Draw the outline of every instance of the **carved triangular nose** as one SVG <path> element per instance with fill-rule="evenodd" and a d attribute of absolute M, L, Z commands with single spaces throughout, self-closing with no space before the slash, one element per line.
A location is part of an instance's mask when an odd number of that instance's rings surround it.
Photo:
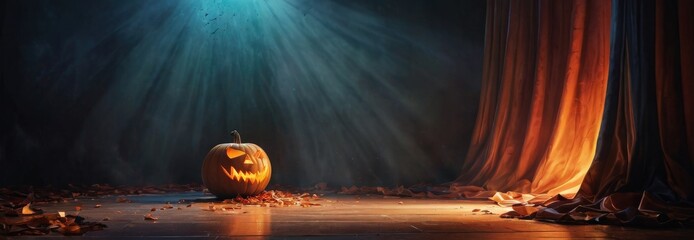
<path fill-rule="evenodd" d="M 249 155 L 246 155 L 244 162 L 244 164 L 248 164 L 250 165 L 254 164 L 253 162 L 249 157 Z"/>

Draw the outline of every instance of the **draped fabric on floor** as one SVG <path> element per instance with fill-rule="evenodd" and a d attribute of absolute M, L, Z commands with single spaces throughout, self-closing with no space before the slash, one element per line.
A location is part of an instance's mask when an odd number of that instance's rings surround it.
<path fill-rule="evenodd" d="M 483 86 L 476 129 L 464 169 L 456 183 L 484 186 L 488 190 L 540 193 L 577 193 L 571 200 L 559 195 L 547 201 L 532 214 L 537 219 L 565 222 L 582 221 L 619 224 L 658 225 L 690 219 L 694 216 L 694 37 L 694 0 L 621 0 L 523 1 L 489 0 Z"/>
<path fill-rule="evenodd" d="M 576 192 L 593 157 L 603 110 L 607 79 L 609 55 L 609 38 L 610 2 L 601 0 L 545 1 L 534 0 L 528 1 L 489 0 L 487 10 L 486 43 L 480 106 L 475 130 L 463 172 L 456 182 L 484 187 L 489 190 L 543 193 L 557 193 Z"/>

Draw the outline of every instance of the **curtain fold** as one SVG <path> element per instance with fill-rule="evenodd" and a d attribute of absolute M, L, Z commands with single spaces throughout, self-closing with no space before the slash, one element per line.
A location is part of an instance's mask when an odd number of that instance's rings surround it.
<path fill-rule="evenodd" d="M 692 150 L 694 146 L 691 136 L 691 130 L 694 126 L 691 116 L 694 107 L 691 69 L 692 49 L 691 13 L 694 9 L 694 5 L 688 1 L 666 0 L 662 1 L 646 0 L 615 0 L 613 7 L 610 71 L 604 115 L 596 155 L 576 197 L 572 199 L 554 199 L 544 204 L 547 208 L 541 209 L 536 217 L 540 219 L 571 222 L 584 221 L 637 225 L 661 225 L 694 219 L 694 166 Z"/>
<path fill-rule="evenodd" d="M 455 182 L 459 184 L 483 186 L 488 190 L 545 193 L 557 193 L 576 192 L 592 160 L 601 118 L 606 84 L 609 56 L 609 40 L 610 2 L 595 0 L 547 1 L 527 1 L 489 0 L 487 10 L 486 43 L 480 106 L 473 137 L 461 176 Z"/>

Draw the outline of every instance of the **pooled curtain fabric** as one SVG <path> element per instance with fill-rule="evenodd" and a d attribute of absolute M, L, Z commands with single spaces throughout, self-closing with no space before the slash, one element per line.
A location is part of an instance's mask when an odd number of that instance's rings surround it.
<path fill-rule="evenodd" d="M 512 191 L 555 194 L 576 192 L 593 158 L 603 112 L 609 62 L 609 42 L 610 2 L 601 0 L 577 0 L 565 1 L 535 0 L 525 1 L 489 0 L 487 8 L 486 42 L 480 106 L 471 146 L 461 175 L 455 182 L 460 184 L 482 186 L 489 190 L 500 191 Z"/>
<path fill-rule="evenodd" d="M 694 141 L 692 135 L 694 124 L 694 75 L 692 61 L 694 54 L 693 18 L 694 4 L 687 0 L 614 0 L 613 4 L 611 53 L 608 89 L 603 120 L 596 155 L 575 199 L 555 199 L 544 204 L 547 208 L 541 209 L 535 216 L 540 219 L 559 221 L 593 221 L 607 223 L 642 225 L 656 225 L 691 220 L 694 216 Z"/>

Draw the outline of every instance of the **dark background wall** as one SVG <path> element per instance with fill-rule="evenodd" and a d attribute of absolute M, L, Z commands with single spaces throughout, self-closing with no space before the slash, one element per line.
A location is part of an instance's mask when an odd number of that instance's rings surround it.
<path fill-rule="evenodd" d="M 221 1 L 178 0 L 164 1 L 85 0 L 59 1 L 18 0 L 3 1 L 0 98 L 0 185 L 83 183 L 142 184 L 200 182 L 200 165 L 207 151 L 216 144 L 230 141 L 229 131 L 239 129 L 244 140 L 264 147 L 273 164 L 273 183 L 305 185 L 323 181 L 333 184 L 403 184 L 450 181 L 458 175 L 474 123 L 479 93 L 484 31 L 484 1 L 442 1 L 368 0 L 346 1 L 308 0 Z"/>

